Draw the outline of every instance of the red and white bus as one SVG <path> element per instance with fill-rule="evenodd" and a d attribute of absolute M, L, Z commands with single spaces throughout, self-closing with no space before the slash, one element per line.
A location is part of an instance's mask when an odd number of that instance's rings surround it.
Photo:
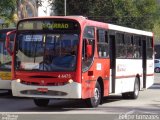
<path fill-rule="evenodd" d="M 83 17 L 65 16 L 53 16 L 55 17 L 31 18 L 20 20 L 17 25 L 17 31 L 9 32 L 7 36 L 7 42 L 6 46 L 13 59 L 12 70 L 13 81 L 12 82 L 12 90 L 13 96 L 24 97 L 30 97 L 34 99 L 34 103 L 38 106 L 47 106 L 50 98 L 67 99 L 84 99 L 90 107 L 97 107 L 102 101 L 103 97 L 113 94 L 122 94 L 122 97 L 136 99 L 139 94 L 139 90 L 145 89 L 151 86 L 154 81 L 154 66 L 153 43 L 153 33 L 105 23 L 89 20 Z M 10 41 L 8 37 L 12 34 L 16 34 L 13 51 L 10 50 L 9 45 Z"/>

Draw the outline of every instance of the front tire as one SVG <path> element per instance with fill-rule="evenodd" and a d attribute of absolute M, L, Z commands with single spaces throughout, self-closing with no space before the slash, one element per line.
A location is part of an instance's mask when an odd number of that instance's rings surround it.
<path fill-rule="evenodd" d="M 49 99 L 34 99 L 34 102 L 36 106 L 40 107 L 44 107 L 48 106 L 49 102 Z"/>
<path fill-rule="evenodd" d="M 12 90 L 8 90 L 8 94 L 11 95 L 12 95 Z"/>
<path fill-rule="evenodd" d="M 94 97 L 86 99 L 86 100 L 88 107 L 93 107 L 91 108 L 97 107 L 98 107 L 99 103 L 100 104 L 102 97 L 101 91 L 102 93 L 101 88 L 101 87 L 99 83 L 100 82 L 97 82 L 94 90 Z"/>

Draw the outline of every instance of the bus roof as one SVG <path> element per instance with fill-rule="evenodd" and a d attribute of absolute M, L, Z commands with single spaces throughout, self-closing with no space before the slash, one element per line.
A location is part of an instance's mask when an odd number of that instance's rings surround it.
<path fill-rule="evenodd" d="M 83 16 L 50 16 L 46 17 L 35 17 L 23 19 L 24 20 L 37 19 L 41 19 L 39 18 L 44 19 L 50 19 L 55 18 L 70 19 L 78 21 L 79 23 L 83 23 L 86 22 L 88 24 L 95 26 L 97 25 L 99 27 L 103 26 L 103 28 L 106 28 L 110 30 L 114 30 L 122 32 L 130 33 L 135 34 L 149 36 L 153 36 L 153 33 L 151 32 L 140 30 L 132 28 L 126 27 L 121 26 L 107 23 L 95 21 L 94 20 L 90 20 Z"/>
<path fill-rule="evenodd" d="M 140 35 L 153 36 L 153 33 L 151 32 L 140 30 L 126 27 L 118 26 L 119 25 L 108 24 L 109 29 L 114 30 L 120 31 L 123 32 L 131 33 Z"/>

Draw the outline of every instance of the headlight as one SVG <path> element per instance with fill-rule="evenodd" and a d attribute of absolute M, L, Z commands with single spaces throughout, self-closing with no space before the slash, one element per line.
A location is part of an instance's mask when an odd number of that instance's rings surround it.
<path fill-rule="evenodd" d="M 74 80 L 70 79 L 69 78 L 68 83 L 73 83 L 73 81 Z"/>
<path fill-rule="evenodd" d="M 22 81 L 19 79 L 15 80 L 20 83 Z"/>

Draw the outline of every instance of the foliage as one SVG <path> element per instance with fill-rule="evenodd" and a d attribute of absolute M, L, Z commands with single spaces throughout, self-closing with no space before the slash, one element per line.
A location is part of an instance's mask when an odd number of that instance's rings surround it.
<path fill-rule="evenodd" d="M 157 0 L 134 0 L 134 5 L 136 6 L 137 10 L 137 17 L 136 21 L 138 21 L 135 23 L 139 23 L 137 27 L 137 28 L 144 29 L 150 29 L 150 30 L 154 28 L 154 26 L 155 20 L 156 22 L 159 18 L 160 17 L 159 14 L 160 10 L 159 12 L 160 5 L 158 3 L 157 5 Z"/>
<path fill-rule="evenodd" d="M 10 24 L 12 22 L 13 18 L 13 14 L 15 13 L 16 7 L 16 0 L 0 0 L 0 18 L 4 20 L 5 20 L 6 25 L 7 24 Z"/>
<path fill-rule="evenodd" d="M 92 19 L 99 19 L 99 21 L 103 21 L 116 24 L 140 29 L 149 30 L 153 29 L 155 20 L 158 19 L 157 15 L 159 8 L 159 7 L 156 0 L 67 0 L 67 15 L 81 15 L 90 17 Z M 53 6 L 54 4 L 54 8 L 57 15 L 64 15 L 64 0 L 55 0 Z"/>
<path fill-rule="evenodd" d="M 156 38 L 160 38 L 160 24 L 159 26 L 160 20 L 160 3 L 158 4 L 157 0 L 66 0 L 67 1 L 67 15 L 80 15 L 88 17 L 88 18 L 100 21 L 117 24 L 117 25 L 121 25 L 133 28 L 135 28 L 150 31 L 154 31 Z M 0 18 L 6 19 L 5 20 L 9 23 L 13 21 L 14 14 L 16 9 L 16 4 L 17 0 L 0 0 Z M 52 9 L 55 13 L 55 15 L 64 15 L 64 0 L 48 0 L 48 1 L 52 7 Z M 39 6 L 42 6 L 42 0 L 38 0 L 37 2 Z"/>
<path fill-rule="evenodd" d="M 75 0 L 77 1 L 73 0 L 66 0 L 67 2 L 67 15 L 82 15 L 84 16 L 89 14 L 88 11 L 89 13 L 89 8 L 91 4 L 91 0 L 85 0 L 87 1 L 81 0 Z M 59 15 L 64 15 L 64 0 L 54 0 L 53 4 L 53 8 L 56 14 Z"/>
<path fill-rule="evenodd" d="M 152 31 L 153 31 L 155 39 L 156 40 L 160 41 L 160 20 L 157 20 L 155 23 Z"/>

